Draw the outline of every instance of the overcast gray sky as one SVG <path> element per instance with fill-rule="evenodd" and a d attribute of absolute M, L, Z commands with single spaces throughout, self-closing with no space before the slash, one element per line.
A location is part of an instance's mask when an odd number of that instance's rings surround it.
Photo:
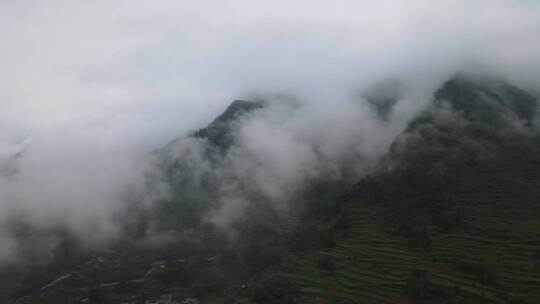
<path fill-rule="evenodd" d="M 420 73 L 454 69 L 465 62 L 491 66 L 495 62 L 508 73 L 537 76 L 540 65 L 540 7 L 539 1 L 465 0 L 441 1 L 343 1 L 250 1 L 236 0 L 214 1 L 0 1 L 0 125 L 2 146 L 59 126 L 88 124 L 106 127 L 108 133 L 137 141 L 156 130 L 161 141 L 216 114 L 230 99 L 251 91 L 295 91 L 319 94 L 334 90 L 338 91 L 395 73 Z"/>

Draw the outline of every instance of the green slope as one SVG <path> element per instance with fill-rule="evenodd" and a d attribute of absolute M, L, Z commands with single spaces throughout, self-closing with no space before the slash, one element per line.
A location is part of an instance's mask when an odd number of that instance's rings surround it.
<path fill-rule="evenodd" d="M 526 93 L 508 85 L 485 84 L 462 79 L 450 81 L 437 92 L 434 106 L 421 115 L 396 142 L 379 171 L 367 177 L 332 203 L 349 215 L 351 229 L 341 233 L 336 245 L 296 255 L 278 275 L 298 286 L 309 303 L 540 303 L 540 161 L 540 142 L 532 124 L 531 112 L 536 111 L 536 102 Z M 335 216 L 321 220 L 323 226 L 336 220 Z"/>
<path fill-rule="evenodd" d="M 378 218 L 372 207 L 360 202 L 349 208 L 352 226 L 349 235 L 339 239 L 335 247 L 313 251 L 295 257 L 280 275 L 298 284 L 303 292 L 314 297 L 320 297 L 330 303 L 340 300 L 349 300 L 353 303 L 403 303 L 409 299 L 428 300 L 438 303 L 506 303 L 513 299 L 517 303 L 540 303 L 540 245 L 538 232 L 540 228 L 540 212 L 528 209 L 518 209 L 508 203 L 505 197 L 495 190 L 474 196 L 468 195 L 457 203 L 455 208 L 462 216 L 462 225 L 449 233 L 435 233 L 430 236 L 430 247 L 426 249 L 411 249 L 406 239 L 395 234 L 385 221 Z M 331 273 L 318 265 L 327 256 L 335 266 L 335 271 Z"/>

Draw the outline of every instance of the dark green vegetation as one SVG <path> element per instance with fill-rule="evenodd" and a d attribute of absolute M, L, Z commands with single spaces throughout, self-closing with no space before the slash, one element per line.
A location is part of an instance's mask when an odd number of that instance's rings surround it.
<path fill-rule="evenodd" d="M 346 209 L 352 228 L 338 238 L 334 246 L 302 254 L 285 268 L 280 274 L 295 283 L 306 293 L 333 303 L 401 303 L 406 301 L 433 303 L 540 303 L 540 209 L 540 143 L 536 131 L 532 129 L 536 103 L 530 95 L 516 88 L 504 85 L 494 87 L 459 79 L 449 82 L 437 92 L 434 106 L 411 124 L 407 131 L 396 141 L 389 155 L 382 163 L 379 171 L 367 177 L 335 201 L 336 209 Z M 340 215 L 324 220 L 322 226 L 338 223 Z M 449 104 L 457 111 L 445 112 Z"/>
<path fill-rule="evenodd" d="M 76 303 L 83 298 L 92 303 L 143 303 L 161 296 L 174 298 L 195 297 L 202 303 L 540 303 L 540 139 L 535 122 L 538 102 L 530 94 L 501 81 L 455 77 L 438 90 L 431 106 L 411 123 L 405 132 L 398 137 L 376 170 L 353 185 L 322 180 L 309 187 L 287 215 L 277 212 L 255 194 L 246 214 L 234 227 L 237 234 L 232 242 L 203 218 L 221 194 L 215 189 L 220 177 L 213 175 L 211 170 L 203 171 L 195 184 L 192 177 L 176 173 L 191 172 L 192 163 L 167 158 L 162 165 L 174 193 L 171 199 L 160 202 L 155 210 L 136 212 L 135 220 L 127 227 L 133 237 L 114 247 L 114 253 L 77 254 L 72 251 L 75 245 L 63 247 L 64 264 L 49 266 L 31 273 L 4 272 L 1 285 L 16 291 L 0 299 L 4 302 L 29 294 L 20 303 Z M 209 141 L 202 152 L 210 169 L 234 143 L 234 124 L 238 118 L 262 107 L 259 103 L 237 101 L 209 126 L 194 133 L 193 139 Z M 159 229 L 172 233 L 174 241 L 154 248 L 142 247 L 136 240 L 147 232 L 147 220 L 159 218 Z M 50 288 L 39 290 L 65 273 L 71 275 Z M 386 118 L 394 102 L 383 96 L 384 112 Z"/>

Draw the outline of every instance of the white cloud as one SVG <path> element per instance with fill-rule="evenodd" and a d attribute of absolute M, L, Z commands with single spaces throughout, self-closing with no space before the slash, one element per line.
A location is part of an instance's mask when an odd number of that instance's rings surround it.
<path fill-rule="evenodd" d="M 540 81 L 540 3 L 536 1 L 469 0 L 447 1 L 327 1 L 317 0 L 256 2 L 243 0 L 215 1 L 51 1 L 1 1 L 0 6 L 0 146 L 3 151 L 11 151 L 28 138 L 33 138 L 25 156 L 19 162 L 19 174 L 16 181 L 0 180 L 0 226 L 11 214 L 28 213 L 32 223 L 50 225 L 60 222 L 83 234 L 97 222 L 104 235 L 114 235 L 116 228 L 110 219 L 111 212 L 119 208 L 124 187 L 136 187 L 142 183 L 139 162 L 144 153 L 191 129 L 202 126 L 222 110 L 231 99 L 252 93 L 287 93 L 311 104 L 297 117 L 282 125 L 266 121 L 253 122 L 242 134 L 245 152 L 270 162 L 267 168 L 280 183 L 290 185 L 311 174 L 314 147 L 331 163 L 356 152 L 375 156 L 426 101 L 425 93 L 435 84 L 458 69 L 479 69 L 511 78 L 523 85 L 537 87 Z M 352 106 L 356 95 L 364 88 L 386 77 L 406 79 L 417 91 L 398 104 L 390 126 L 380 126 L 363 107 Z M 274 152 L 268 156 L 261 135 L 272 139 Z M 277 193 L 286 189 L 279 184 L 268 192 Z M 350 138 L 358 139 L 363 145 L 351 145 Z M 256 176 L 263 184 L 268 175 Z M 310 164 L 300 171 L 295 171 L 303 164 Z M 274 157 L 284 161 L 276 166 Z M 8 237 L 0 239 L 7 245 Z"/>

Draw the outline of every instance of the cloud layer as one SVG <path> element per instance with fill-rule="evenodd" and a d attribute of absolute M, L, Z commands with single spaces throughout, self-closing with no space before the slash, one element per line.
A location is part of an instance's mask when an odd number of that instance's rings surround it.
<path fill-rule="evenodd" d="M 233 154 L 246 160 L 234 169 L 243 172 L 276 198 L 292 190 L 306 178 L 322 173 L 343 174 L 331 168 L 359 154 L 375 159 L 383 153 L 390 141 L 428 100 L 430 91 L 454 71 L 467 70 L 507 77 L 521 85 L 538 89 L 540 82 L 540 4 L 535 1 L 478 0 L 474 1 L 380 1 L 365 3 L 357 1 L 275 1 L 264 3 L 243 0 L 225 1 L 159 1 L 52 1 L 37 2 L 25 1 L 0 3 L 0 129 L 0 170 L 5 174 L 0 179 L 0 262 L 13 259 L 19 245 L 8 227 L 15 217 L 36 228 L 66 227 L 89 244 L 100 243 L 119 234 L 113 215 L 133 196 L 144 191 L 145 156 L 149 151 L 210 121 L 234 98 L 281 93 L 296 97 L 304 105 L 297 111 L 273 114 L 246 121 L 239 134 L 242 144 Z M 359 98 L 364 89 L 386 78 L 398 78 L 411 90 L 404 95 L 388 124 L 375 119 L 374 113 Z M 13 155 L 23 152 L 16 160 L 17 175 L 5 173 L 13 170 Z"/>

